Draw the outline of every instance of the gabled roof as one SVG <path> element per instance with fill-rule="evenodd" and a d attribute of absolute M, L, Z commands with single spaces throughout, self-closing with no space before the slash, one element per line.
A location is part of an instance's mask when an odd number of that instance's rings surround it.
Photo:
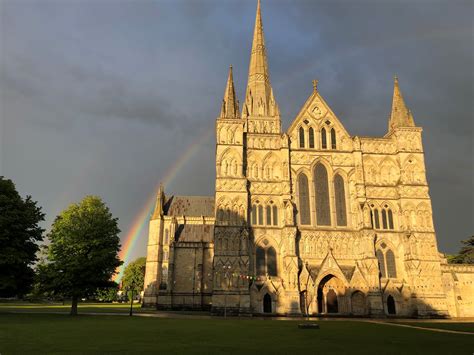
<path fill-rule="evenodd" d="M 214 197 L 202 196 L 170 196 L 167 200 L 164 207 L 164 214 L 170 216 L 180 216 L 197 217 L 204 216 L 213 217 L 214 215 L 215 201 Z"/>

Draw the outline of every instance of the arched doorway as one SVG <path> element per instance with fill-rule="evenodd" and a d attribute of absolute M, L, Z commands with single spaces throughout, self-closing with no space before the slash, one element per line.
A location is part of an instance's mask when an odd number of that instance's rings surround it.
<path fill-rule="evenodd" d="M 366 302 L 365 295 L 360 291 L 356 291 L 352 294 L 351 299 L 351 308 L 352 314 L 357 315 L 365 315 L 366 313 Z"/>
<path fill-rule="evenodd" d="M 396 313 L 396 306 L 395 301 L 393 297 L 394 296 L 389 295 L 387 298 L 387 308 L 388 314 L 393 315 L 397 314 Z"/>
<path fill-rule="evenodd" d="M 344 294 L 344 285 L 338 278 L 333 275 L 326 275 L 321 281 L 318 286 L 317 293 L 317 297 L 318 313 L 339 313 L 339 302 L 338 295 Z"/>
<path fill-rule="evenodd" d="M 329 290 L 326 295 L 326 299 L 327 313 L 337 313 L 339 312 L 338 307 L 338 301 L 336 292 L 332 289 L 329 289 Z"/>
<path fill-rule="evenodd" d="M 263 312 L 266 313 L 272 313 L 272 301 L 271 297 L 268 293 L 264 295 L 263 300 Z"/>

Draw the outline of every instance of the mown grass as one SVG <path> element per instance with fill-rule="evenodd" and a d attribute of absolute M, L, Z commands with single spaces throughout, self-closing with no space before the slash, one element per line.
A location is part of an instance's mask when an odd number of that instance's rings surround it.
<path fill-rule="evenodd" d="M 171 319 L 101 315 L 95 316 L 85 315 L 74 317 L 63 314 L 9 314 L 0 312 L 0 354 L 49 353 L 120 353 L 205 354 L 209 353 L 234 354 L 408 354 L 472 354 L 474 347 L 474 336 L 467 335 L 443 333 L 364 322 L 335 320 L 323 320 L 318 322 L 321 328 L 317 330 L 302 330 L 297 328 L 298 321 L 257 320 L 232 318 L 200 319 Z"/>
<path fill-rule="evenodd" d="M 33 312 L 44 313 L 69 313 L 71 306 L 70 302 L 62 303 L 38 303 L 16 302 L 8 302 L 6 303 L 0 303 L 0 312 L 25 312 L 29 313 Z M 130 308 L 130 304 L 124 303 L 98 303 L 80 302 L 78 305 L 78 312 L 89 313 L 128 313 Z M 133 312 L 150 312 L 155 310 L 142 308 L 140 304 L 137 303 L 133 305 Z"/>
<path fill-rule="evenodd" d="M 429 328 L 441 329 L 458 331 L 469 332 L 474 333 L 474 323 L 470 322 L 400 322 L 400 323 L 409 325 L 414 326 Z M 474 346 L 473 351 L 474 353 Z"/>

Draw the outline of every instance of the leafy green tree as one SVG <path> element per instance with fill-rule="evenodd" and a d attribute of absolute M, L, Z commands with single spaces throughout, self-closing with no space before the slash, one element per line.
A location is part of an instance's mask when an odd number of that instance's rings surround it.
<path fill-rule="evenodd" d="M 460 250 L 460 252 L 456 255 L 455 255 L 448 257 L 448 261 L 451 263 L 460 264 L 474 264 L 474 236 L 472 236 L 468 239 L 460 242 L 464 245 Z"/>
<path fill-rule="evenodd" d="M 125 268 L 124 273 L 122 280 L 122 288 L 128 292 L 135 294 L 139 294 L 143 290 L 146 264 L 146 257 L 141 257 L 136 259 L 136 260 L 132 262 Z"/>
<path fill-rule="evenodd" d="M 36 260 L 36 254 L 39 249 L 38 242 L 43 241 L 43 234 L 44 230 L 39 226 L 39 222 L 44 220 L 44 215 L 41 211 L 41 207 L 37 207 L 37 202 L 33 201 L 29 195 L 24 199 L 22 199 L 16 189 L 14 183 L 10 180 L 0 176 L 0 297 L 8 297 L 17 296 L 21 297 L 30 290 L 34 277 L 33 265 Z"/>
<path fill-rule="evenodd" d="M 95 294 L 95 298 L 103 302 L 113 302 L 118 300 L 118 285 L 115 285 L 117 286 L 97 289 L 96 293 Z"/>
<path fill-rule="evenodd" d="M 55 219 L 48 237 L 50 241 L 48 253 L 48 263 L 39 267 L 39 280 L 44 290 L 52 291 L 56 294 L 72 298 L 71 315 L 76 315 L 78 299 L 82 297 L 87 297 L 94 294 L 98 288 L 109 287 L 116 285 L 111 279 L 115 272 L 116 268 L 122 264 L 118 256 L 120 247 L 119 230 L 117 223 L 118 219 L 113 217 L 108 208 L 99 197 L 87 196 L 79 203 L 72 204 Z"/>

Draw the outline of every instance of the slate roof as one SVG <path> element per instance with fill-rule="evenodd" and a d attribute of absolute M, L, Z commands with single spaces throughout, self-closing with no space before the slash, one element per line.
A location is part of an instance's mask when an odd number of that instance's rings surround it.
<path fill-rule="evenodd" d="M 182 224 L 178 226 L 175 235 L 175 239 L 178 243 L 183 242 L 213 242 L 213 234 L 214 230 L 213 225 L 192 224 L 188 224 L 184 225 Z"/>
<path fill-rule="evenodd" d="M 202 216 L 213 217 L 214 215 L 215 201 L 214 197 L 202 196 L 172 196 L 167 199 L 164 208 L 165 215 L 172 216 L 181 216 L 198 217 Z"/>

